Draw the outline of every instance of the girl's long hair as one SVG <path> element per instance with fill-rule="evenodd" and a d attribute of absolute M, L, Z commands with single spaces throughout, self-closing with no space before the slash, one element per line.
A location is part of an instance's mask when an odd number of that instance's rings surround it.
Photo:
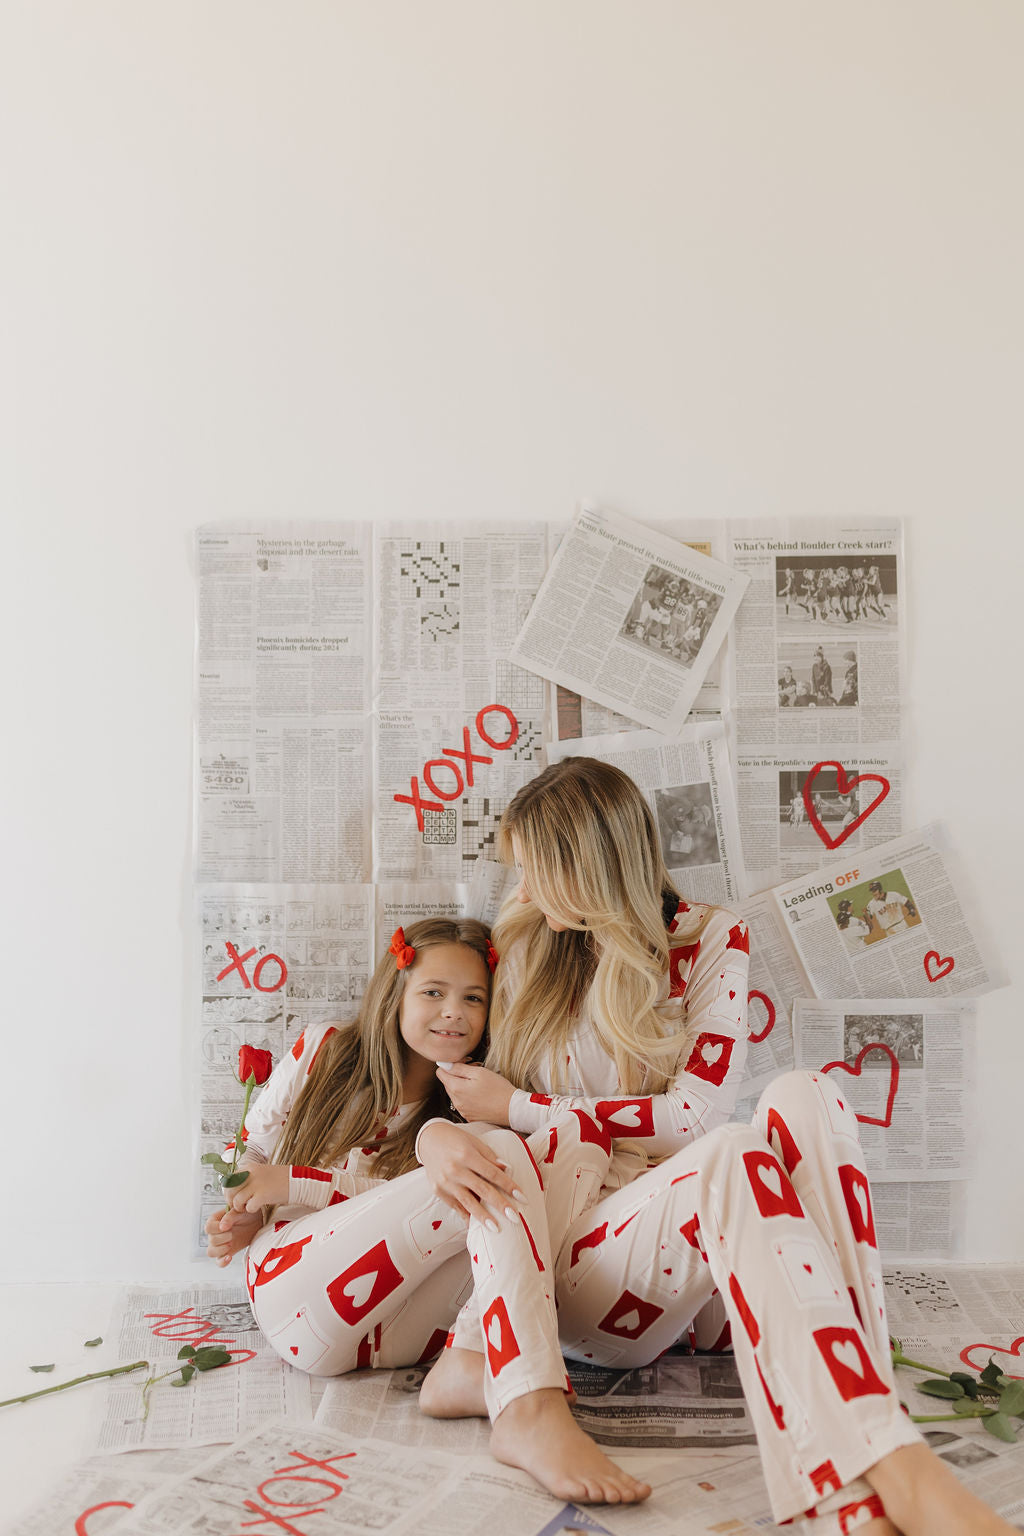
<path fill-rule="evenodd" d="M 501 909 L 493 938 L 499 953 L 514 960 L 498 967 L 490 1017 L 491 1044 L 486 1064 L 519 1086 L 539 1087 L 535 1074 L 543 1061 L 551 1061 L 555 1089 L 565 1087 L 566 1046 L 575 1020 L 586 998 L 595 1030 L 616 1066 L 623 1091 L 664 1092 L 684 1043 L 679 1030 L 658 1013 L 670 960 L 662 899 L 677 895 L 666 871 L 654 817 L 636 784 L 619 769 L 595 759 L 575 756 L 550 766 L 518 792 L 501 818 L 498 850 L 507 862 L 514 862 L 512 836 L 516 838 L 531 900 L 524 904 L 512 896 Z M 545 913 L 567 928 L 558 934 L 546 926 Z"/>
<path fill-rule="evenodd" d="M 291 1109 L 273 1158 L 276 1163 L 324 1168 L 340 1164 L 353 1147 L 372 1144 L 385 1121 L 402 1102 L 407 1051 L 399 1029 L 399 1009 L 409 969 L 398 970 L 394 956 L 387 951 L 375 969 L 354 1022 L 340 1024 L 323 1042 L 305 1083 Z M 444 1087 L 437 1080 L 419 1109 L 404 1121 L 396 1135 L 388 1138 L 374 1163 L 373 1175 L 389 1179 L 415 1167 L 414 1145 L 417 1132 L 427 1119 L 453 1115 Z M 490 930 L 477 920 L 434 918 L 411 923 L 405 930 L 406 942 L 416 950 L 417 961 L 427 949 L 444 944 L 461 944 L 479 954 L 486 966 Z"/>

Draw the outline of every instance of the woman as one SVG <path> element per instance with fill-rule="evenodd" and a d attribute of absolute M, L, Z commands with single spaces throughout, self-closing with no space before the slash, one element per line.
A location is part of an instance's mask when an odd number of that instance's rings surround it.
<path fill-rule="evenodd" d="M 746 1053 L 746 927 L 729 913 L 680 900 L 667 879 L 653 817 L 633 781 L 607 764 L 576 757 L 552 766 L 518 793 L 501 820 L 502 851 L 521 869 L 520 889 L 501 915 L 494 940 L 504 958 L 496 973 L 488 1067 L 452 1066 L 442 1073 L 453 1103 L 463 1116 L 531 1132 L 549 1115 L 573 1108 L 591 1115 L 620 1139 L 603 1198 L 569 1227 L 553 1263 L 562 1348 L 572 1357 L 622 1368 L 646 1364 L 687 1331 L 699 1345 L 725 1347 L 729 1326 L 777 1520 L 809 1514 L 816 1536 L 863 1530 L 864 1536 L 994 1536 L 1012 1529 L 959 1485 L 901 1412 L 893 1386 L 874 1224 L 854 1116 L 829 1078 L 789 1073 L 762 1096 L 755 1127 L 729 1125 Z M 441 1415 L 482 1413 L 488 1371 L 479 1317 L 469 1303 L 423 1390 L 424 1411 Z M 421 1132 L 419 1154 L 442 1198 L 456 1198 L 473 1138 L 458 1127 L 436 1121 Z"/>

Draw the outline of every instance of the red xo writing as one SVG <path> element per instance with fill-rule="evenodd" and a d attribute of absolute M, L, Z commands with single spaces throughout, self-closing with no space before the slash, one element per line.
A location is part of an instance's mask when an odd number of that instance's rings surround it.
<path fill-rule="evenodd" d="M 356 1452 L 340 1453 L 320 1459 L 292 1449 L 288 1454 L 299 1459 L 293 1464 L 277 1469 L 259 1484 L 256 1492 L 263 1505 L 247 1498 L 243 1507 L 256 1513 L 259 1519 L 242 1521 L 241 1525 L 244 1531 L 264 1532 L 282 1530 L 294 1536 L 307 1536 L 307 1531 L 294 1522 L 323 1512 L 324 1506 L 344 1491 L 343 1485 L 349 1474 L 336 1468 L 333 1462 L 355 1458 Z M 327 1474 L 323 1476 L 309 1476 L 312 1470 Z M 293 1495 L 289 1499 L 280 1495 L 286 1491 Z M 284 1488 L 274 1488 L 274 1484 L 285 1484 Z M 291 1511 L 287 1516 L 276 1511 Z M 315 1488 L 325 1491 L 307 1492 Z"/>
<path fill-rule="evenodd" d="M 182 1343 L 193 1343 L 197 1346 L 216 1345 L 226 1349 L 235 1359 L 234 1363 L 243 1363 L 256 1357 L 255 1351 L 239 1347 L 233 1340 L 219 1336 L 219 1328 L 196 1315 L 193 1308 L 189 1307 L 180 1312 L 172 1314 L 152 1313 L 143 1314 L 144 1320 L 157 1319 L 156 1323 L 151 1324 L 151 1332 L 156 1337 Z"/>
<path fill-rule="evenodd" d="M 262 956 L 254 967 L 251 983 L 245 968 L 245 962 L 251 959 L 257 952 L 254 946 L 240 956 L 231 941 L 224 941 L 229 958 L 229 964 L 217 975 L 216 980 L 221 981 L 235 969 L 240 973 L 244 987 L 248 989 L 254 986 L 258 990 L 269 993 L 280 989 L 287 979 L 287 968 L 283 959 L 272 952 Z M 278 979 L 271 985 L 263 985 L 260 980 L 264 966 L 272 962 L 278 967 Z"/>
<path fill-rule="evenodd" d="M 410 777 L 410 795 L 394 793 L 393 800 L 411 805 L 415 812 L 418 831 L 424 830 L 423 809 L 441 813 L 445 809 L 442 803 L 458 799 L 466 788 L 474 785 L 473 764 L 492 764 L 493 757 L 474 753 L 471 748 L 469 727 L 463 727 L 463 745 L 462 749 L 442 747 L 442 756 L 424 763 L 421 771 L 424 784 L 429 791 L 438 797 L 437 801 L 427 800 L 421 795 L 418 776 Z M 512 711 L 501 704 L 490 704 L 479 710 L 475 718 L 476 731 L 482 742 L 495 751 L 509 750 L 519 738 L 519 723 Z M 492 714 L 503 715 L 508 727 L 508 734 L 505 740 L 494 739 L 487 727 L 487 717 Z M 436 774 L 445 769 L 451 776 L 451 786 L 443 788 L 438 784 Z M 459 767 L 456 758 L 463 762 L 465 771 Z"/>

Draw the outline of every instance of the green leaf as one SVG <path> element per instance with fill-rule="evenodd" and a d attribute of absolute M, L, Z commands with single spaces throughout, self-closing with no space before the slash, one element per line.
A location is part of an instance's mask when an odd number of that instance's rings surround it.
<path fill-rule="evenodd" d="M 55 1367 L 55 1363 L 48 1363 L 50 1364 L 32 1365 L 28 1367 L 32 1372 L 39 1373 L 45 1373 L 53 1371 Z"/>
<path fill-rule="evenodd" d="M 1010 1416 L 1019 1416 L 1024 1415 L 1024 1381 L 1014 1381 L 1002 1391 L 998 1404 L 998 1413 Z"/>
<path fill-rule="evenodd" d="M 223 1178 L 221 1182 L 224 1189 L 235 1188 L 246 1182 L 249 1176 L 248 1171 L 240 1170 Z"/>
<path fill-rule="evenodd" d="M 215 1152 L 211 1152 L 202 1155 L 200 1159 L 201 1164 L 213 1167 L 221 1174 L 227 1174 L 230 1170 L 230 1164 L 219 1154 Z"/>
<path fill-rule="evenodd" d="M 990 1356 L 988 1364 L 980 1374 L 979 1381 L 985 1385 L 994 1386 L 998 1385 L 1001 1373 L 994 1363 L 994 1357 Z"/>
<path fill-rule="evenodd" d="M 230 1363 L 232 1358 L 231 1353 L 226 1349 L 210 1346 L 197 1350 L 193 1358 L 192 1363 L 198 1371 L 203 1371 L 211 1370 Z"/>
<path fill-rule="evenodd" d="M 974 1377 L 962 1372 L 952 1372 L 949 1379 L 961 1385 L 969 1398 L 975 1399 L 979 1397 L 978 1383 Z"/>
<path fill-rule="evenodd" d="M 178 1351 L 177 1359 L 181 1360 L 186 1359 L 190 1359 L 196 1354 L 196 1349 L 194 1345 L 186 1344 Z"/>
<path fill-rule="evenodd" d="M 1011 1419 L 1001 1412 L 997 1412 L 984 1419 L 984 1427 L 989 1433 L 1003 1441 L 1014 1443 L 1017 1439 L 1017 1427 L 1013 1424 Z"/>
<path fill-rule="evenodd" d="M 958 1383 L 950 1380 L 942 1379 L 931 1379 L 917 1384 L 917 1389 L 926 1395 L 949 1400 L 965 1397 L 964 1388 Z"/>
<path fill-rule="evenodd" d="M 91 1348 L 101 1345 L 103 1341 L 102 1336 L 99 1336 L 95 1338 L 85 1341 L 84 1347 Z"/>
<path fill-rule="evenodd" d="M 192 1364 L 186 1364 L 181 1369 L 180 1378 L 172 1382 L 172 1386 L 179 1387 L 186 1385 L 192 1378 L 195 1375 L 196 1369 Z"/>
<path fill-rule="evenodd" d="M 979 1416 L 977 1403 L 968 1396 L 966 1396 L 952 1403 L 955 1412 L 967 1416 Z"/>

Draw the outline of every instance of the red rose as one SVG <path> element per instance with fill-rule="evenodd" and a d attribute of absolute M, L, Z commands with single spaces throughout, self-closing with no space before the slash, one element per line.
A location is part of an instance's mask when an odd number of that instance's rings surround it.
<path fill-rule="evenodd" d="M 270 1051 L 261 1049 L 245 1044 L 239 1049 L 238 1064 L 238 1076 L 243 1085 L 247 1084 L 251 1076 L 256 1087 L 265 1083 L 271 1075 L 272 1065 L 272 1055 Z"/>

